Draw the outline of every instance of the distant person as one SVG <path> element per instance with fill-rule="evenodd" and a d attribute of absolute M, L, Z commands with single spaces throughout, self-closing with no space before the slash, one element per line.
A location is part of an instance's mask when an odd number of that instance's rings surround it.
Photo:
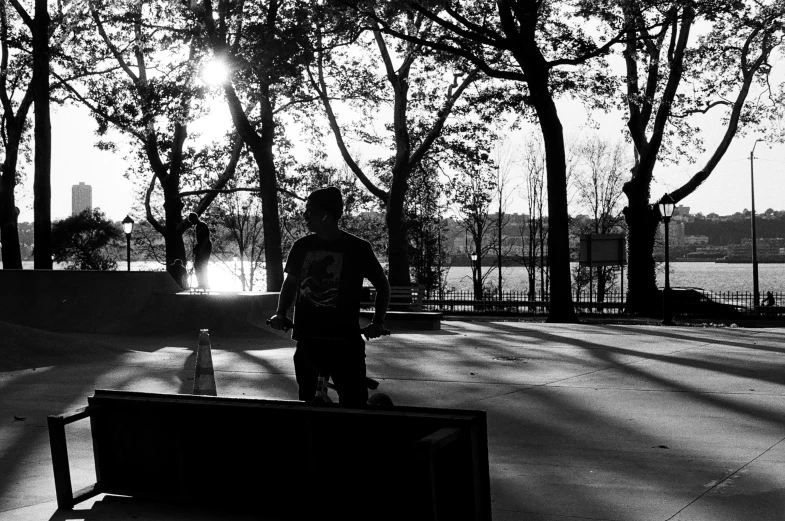
<path fill-rule="evenodd" d="M 185 290 L 189 288 L 188 276 L 188 272 L 181 259 L 176 259 L 171 265 L 170 270 L 169 270 L 171 274 L 180 287 Z"/>
<path fill-rule="evenodd" d="M 775 300 L 772 292 L 770 291 L 768 292 L 767 292 L 766 296 L 761 303 L 762 306 L 765 306 L 770 307 L 775 305 Z"/>
<path fill-rule="evenodd" d="M 269 321 L 274 329 L 283 329 L 289 308 L 294 304 L 294 326 L 293 339 L 297 341 L 294 364 L 300 400 L 309 401 L 314 399 L 320 370 L 332 376 L 342 405 L 365 405 L 368 399 L 366 380 L 365 344 L 359 329 L 360 305 L 364 278 L 368 279 L 377 291 L 373 320 L 364 333 L 368 339 L 381 337 L 389 301 L 390 287 L 382 267 L 368 242 L 339 228 L 338 224 L 343 212 L 343 198 L 337 187 L 328 187 L 314 191 L 308 196 L 303 217 L 311 234 L 297 240 L 290 250 L 284 270 L 285 277 L 281 290 L 276 314 Z"/>
<path fill-rule="evenodd" d="M 208 276 L 208 265 L 212 250 L 212 243 L 210 239 L 210 233 L 208 225 L 199 219 L 199 217 L 196 213 L 192 212 L 188 215 L 188 220 L 195 230 L 196 242 L 193 252 L 194 258 L 193 264 L 197 279 L 197 288 L 206 290 L 209 289 Z"/>

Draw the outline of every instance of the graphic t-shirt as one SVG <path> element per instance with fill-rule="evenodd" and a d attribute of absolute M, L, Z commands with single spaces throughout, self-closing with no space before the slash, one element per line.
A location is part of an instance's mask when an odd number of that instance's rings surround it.
<path fill-rule="evenodd" d="M 311 338 L 355 338 L 358 334 L 358 325 L 363 279 L 383 275 L 383 270 L 371 247 L 370 243 L 351 234 L 341 231 L 341 237 L 333 241 L 326 241 L 313 234 L 297 240 L 292 247 L 286 262 L 285 271 L 300 278 L 300 284 L 295 303 L 294 321 L 297 327 L 292 337 L 297 340 Z"/>

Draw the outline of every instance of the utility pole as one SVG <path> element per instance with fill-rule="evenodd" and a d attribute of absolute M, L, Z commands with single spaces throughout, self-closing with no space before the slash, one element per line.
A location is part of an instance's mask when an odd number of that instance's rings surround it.
<path fill-rule="evenodd" d="M 751 225 L 752 247 L 753 281 L 753 309 L 755 309 L 759 306 L 760 302 L 757 251 L 757 243 L 755 217 L 754 181 L 754 150 L 758 142 L 763 141 L 763 139 L 757 139 L 754 144 L 750 156 L 751 196 Z"/>

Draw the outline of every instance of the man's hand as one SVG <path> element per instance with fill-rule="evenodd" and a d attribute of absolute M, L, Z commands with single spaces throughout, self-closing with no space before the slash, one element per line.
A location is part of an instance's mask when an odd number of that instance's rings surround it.
<path fill-rule="evenodd" d="M 273 329 L 287 331 L 292 327 L 292 323 L 290 319 L 284 314 L 274 314 L 267 322 Z"/>
<path fill-rule="evenodd" d="M 383 323 L 372 322 L 372 323 L 368 325 L 365 329 L 364 334 L 367 339 L 371 339 L 378 338 L 383 335 L 384 327 Z"/>

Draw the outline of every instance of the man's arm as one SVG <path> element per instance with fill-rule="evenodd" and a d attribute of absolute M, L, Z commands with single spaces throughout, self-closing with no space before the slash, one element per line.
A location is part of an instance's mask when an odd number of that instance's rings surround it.
<path fill-rule="evenodd" d="M 391 292 L 389 282 L 386 276 L 381 272 L 377 275 L 368 279 L 376 290 L 375 308 L 372 323 L 366 331 L 367 338 L 378 338 L 382 333 L 384 320 L 389 304 L 390 296 Z"/>
<path fill-rule="evenodd" d="M 285 273 L 283 282 L 279 296 L 278 304 L 275 315 L 270 320 L 271 326 L 275 329 L 283 329 L 285 319 L 289 310 L 295 302 L 300 282 L 299 277 L 290 273 Z"/>

